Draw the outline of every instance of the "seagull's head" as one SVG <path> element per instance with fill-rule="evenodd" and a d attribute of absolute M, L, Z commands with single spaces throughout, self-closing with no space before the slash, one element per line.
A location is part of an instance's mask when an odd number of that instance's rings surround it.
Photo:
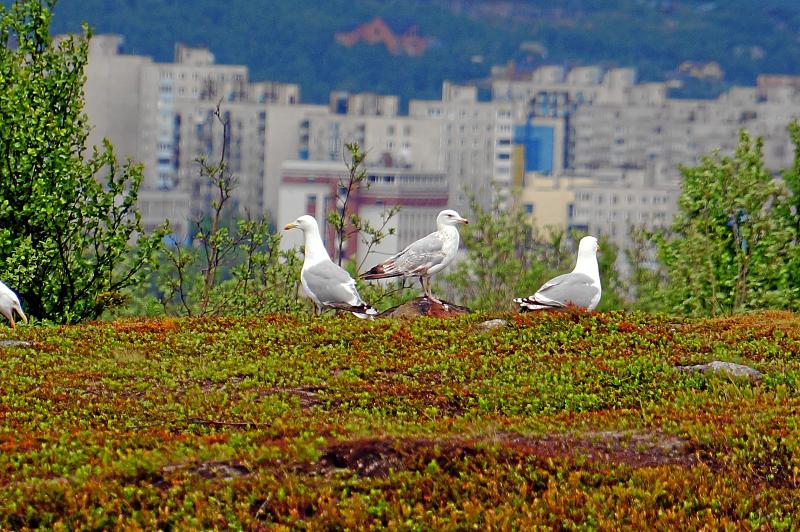
<path fill-rule="evenodd" d="M 469 224 L 468 220 L 460 216 L 455 210 L 448 209 L 440 212 L 437 218 L 437 226 L 454 226 L 458 224 Z"/>
<path fill-rule="evenodd" d="M 307 215 L 303 215 L 298 218 L 294 221 L 288 224 L 284 228 L 284 230 L 289 230 L 295 228 L 299 228 L 304 232 L 313 229 L 318 229 L 318 225 L 315 219 L 311 216 Z"/>
<path fill-rule="evenodd" d="M 578 250 L 578 256 L 595 256 L 600 250 L 597 238 L 592 236 L 585 236 L 580 240 Z"/>

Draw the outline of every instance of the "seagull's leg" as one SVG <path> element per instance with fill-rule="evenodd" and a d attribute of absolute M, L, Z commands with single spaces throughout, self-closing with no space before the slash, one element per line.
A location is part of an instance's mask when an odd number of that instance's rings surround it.
<path fill-rule="evenodd" d="M 425 282 L 424 284 L 426 292 L 426 297 L 433 302 L 441 304 L 443 303 L 438 299 L 432 295 L 430 283 L 431 283 L 431 280 L 429 276 L 425 276 L 424 278 Z"/>
<path fill-rule="evenodd" d="M 13 318 L 13 311 L 5 312 L 6 311 L 2 312 L 3 316 L 8 320 L 11 328 L 15 330 L 15 322 Z"/>
<path fill-rule="evenodd" d="M 423 290 L 423 297 L 428 297 L 428 293 L 424 280 L 425 278 L 422 276 L 420 276 L 419 279 L 421 286 Z"/>

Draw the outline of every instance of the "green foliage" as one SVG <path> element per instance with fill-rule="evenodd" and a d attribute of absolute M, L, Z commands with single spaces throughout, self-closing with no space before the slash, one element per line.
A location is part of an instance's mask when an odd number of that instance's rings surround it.
<path fill-rule="evenodd" d="M 341 266 L 345 258 L 344 248 L 347 241 L 353 238 L 359 238 L 364 245 L 364 256 L 356 269 L 360 270 L 370 251 L 387 237 L 395 234 L 395 228 L 387 227 L 400 210 L 400 205 L 393 205 L 383 212 L 381 226 L 376 226 L 350 209 L 352 203 L 363 190 L 369 189 L 370 185 L 364 163 L 367 152 L 354 142 L 345 144 L 344 162 L 348 172 L 347 177 L 340 180 L 338 187 L 339 191 L 336 202 L 336 209 L 329 212 L 327 216 L 327 221 L 334 229 L 337 249 L 335 260 Z"/>
<path fill-rule="evenodd" d="M 421 319 L 402 321 L 272 314 L 247 318 L 142 319 L 62 327 L 18 328 L 14 337 L 31 344 L 0 348 L 0 529 L 326 529 L 505 529 L 578 528 L 655 530 L 792 528 L 800 509 L 800 440 L 795 419 L 800 400 L 800 319 L 777 312 L 717 320 L 680 320 L 636 314 L 567 312 L 505 316 L 509 325 L 487 333 L 476 326 L 490 316 L 478 314 L 455 320 Z M 758 384 L 725 376 L 678 371 L 674 366 L 703 363 L 714 359 L 745 363 L 765 374 Z"/>
<path fill-rule="evenodd" d="M 334 260 L 341 266 L 343 265 L 357 282 L 357 288 L 361 297 L 376 308 L 386 308 L 400 304 L 406 300 L 410 283 L 404 280 L 394 283 L 366 283 L 358 279 L 364 264 L 373 248 L 395 233 L 395 227 L 389 227 L 391 221 L 400 211 L 400 205 L 391 205 L 382 212 L 380 225 L 376 225 L 351 210 L 352 203 L 362 191 L 370 187 L 364 162 L 367 154 L 356 142 L 345 144 L 344 162 L 349 174 L 339 182 L 336 209 L 327 214 L 327 223 L 334 228 L 336 249 Z M 356 263 L 357 257 L 345 257 L 345 243 L 355 237 L 363 246 L 363 256 L 360 262 Z"/>
<path fill-rule="evenodd" d="M 619 251 L 616 245 L 606 236 L 601 236 L 598 241 L 600 249 L 598 256 L 598 264 L 601 275 L 602 296 L 596 311 L 605 311 L 626 308 L 626 302 L 624 299 L 625 290 L 625 285 L 620 275 L 617 265 L 619 255 Z"/>
<path fill-rule="evenodd" d="M 793 244 L 797 236 L 797 224 L 783 204 L 791 200 L 783 183 L 776 180 L 764 165 L 761 139 L 754 140 L 743 130 L 733 157 L 716 154 L 702 158 L 700 166 L 683 169 L 683 186 L 678 212 L 668 233 L 658 236 L 659 257 L 666 270 L 669 280 L 663 291 L 669 310 L 696 315 L 720 315 L 761 308 L 792 308 L 797 306 L 800 287 L 790 285 L 789 280 L 792 276 L 790 259 L 796 255 Z"/>
<path fill-rule="evenodd" d="M 137 193 L 142 177 L 142 166 L 129 162 L 119 164 L 109 143 L 90 154 L 84 153 L 89 128 L 82 110 L 83 100 L 82 90 L 88 37 L 70 36 L 53 43 L 48 31 L 53 1 L 18 0 L 10 8 L 0 7 L 0 181 L 0 267 L 4 280 L 18 292 L 30 314 L 39 318 L 68 323 L 95 317 L 124 300 L 124 290 L 141 282 L 161 233 L 143 235 L 136 205 Z"/>
<path fill-rule="evenodd" d="M 280 251 L 280 235 L 271 230 L 266 219 L 232 218 L 240 214 L 228 206 L 236 185 L 235 177 L 230 174 L 224 148 L 217 162 L 212 163 L 202 157 L 198 159 L 202 179 L 208 181 L 216 193 L 209 206 L 210 214 L 195 221 L 191 247 L 184 246 L 187 235 L 170 234 L 170 239 L 163 241 L 160 247 L 160 261 L 155 280 L 159 300 L 166 314 L 192 316 L 223 315 L 251 315 L 266 312 L 299 310 L 301 306 L 298 300 L 298 281 L 301 264 L 296 251 Z M 223 138 L 228 138 L 229 123 L 224 120 L 218 106 L 214 115 L 223 125 Z"/>
<path fill-rule="evenodd" d="M 790 290 L 794 287 L 800 287 L 800 123 L 794 119 L 789 125 L 788 129 L 795 153 L 794 163 L 792 168 L 785 170 L 782 174 L 783 180 L 790 194 L 782 202 L 775 206 L 777 215 L 782 222 L 794 228 L 795 232 L 793 241 L 787 245 L 787 257 L 785 266 L 788 274 L 784 288 Z M 792 308 L 800 308 L 800 302 L 796 302 Z"/>
<path fill-rule="evenodd" d="M 528 217 L 520 206 L 512 203 L 508 207 L 501 205 L 499 191 L 495 189 L 492 193 L 494 199 L 488 209 L 481 207 L 474 194 L 468 191 L 471 215 L 470 224 L 459 228 L 464 247 L 463 256 L 450 267 L 445 279 L 460 299 L 459 303 L 476 310 L 510 310 L 514 305 L 513 298 L 534 293 L 550 276 L 551 270 L 548 263 L 561 257 L 556 254 L 551 254 L 550 260 L 541 260 L 545 252 L 559 250 L 560 246 L 550 247 L 537 240 L 536 232 Z"/>
<path fill-rule="evenodd" d="M 625 257 L 630 269 L 625 281 L 626 298 L 630 303 L 628 308 L 651 312 L 666 311 L 666 303 L 662 292 L 667 283 L 666 272 L 662 264 L 658 262 L 657 257 L 658 252 L 657 245 L 658 238 L 653 232 L 644 227 L 631 226 L 629 230 L 631 245 L 625 249 Z"/>
<path fill-rule="evenodd" d="M 260 314 L 265 312 L 296 311 L 303 307 L 298 298 L 299 273 L 302 262 L 294 250 L 280 251 L 281 236 L 272 230 L 265 219 L 240 219 L 235 221 L 227 219 L 213 232 L 199 233 L 193 246 L 166 242 L 162 245 L 153 286 L 147 292 L 155 291 L 164 314 L 182 316 L 236 316 Z M 218 251 L 213 266 L 209 269 L 209 253 L 214 247 Z M 154 296 L 142 295 L 145 301 Z"/>

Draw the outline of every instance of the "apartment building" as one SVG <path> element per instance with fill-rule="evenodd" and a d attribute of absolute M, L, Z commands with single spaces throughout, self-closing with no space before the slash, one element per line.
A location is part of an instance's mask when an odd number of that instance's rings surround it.
<path fill-rule="evenodd" d="M 496 79 L 492 84 L 494 98 L 524 102 L 528 119 L 518 127 L 514 142 L 522 150 L 525 161 L 525 185 L 519 198 L 540 226 L 555 225 L 583 230 L 607 236 L 623 248 L 629 245 L 628 228 L 632 225 L 652 228 L 668 224 L 675 212 L 680 191 L 680 166 L 698 164 L 702 156 L 718 150 L 724 154 L 731 154 L 738 141 L 738 131 L 744 127 L 751 135 L 763 137 L 765 161 L 769 168 L 778 169 L 792 165 L 795 155 L 786 128 L 791 119 L 800 116 L 800 80 L 789 76 L 763 76 L 756 87 L 735 87 L 712 101 L 668 98 L 666 83 L 635 83 L 635 72 L 630 69 L 613 69 L 605 72 L 595 66 L 568 70 L 557 65 L 538 68 L 523 79 Z M 546 156 L 552 146 L 553 161 L 563 156 L 564 165 L 558 170 Z M 552 140 L 563 138 L 563 153 Z M 541 122 L 546 116 L 552 122 L 545 124 Z"/>
<path fill-rule="evenodd" d="M 791 120 L 800 116 L 800 93 L 775 90 L 759 96 L 755 87 L 736 87 L 714 100 L 696 100 L 668 99 L 659 105 L 630 102 L 626 105 L 598 105 L 581 107 L 574 115 L 574 161 L 572 167 L 577 170 L 587 170 L 610 167 L 644 169 L 656 163 L 666 174 L 663 178 L 672 179 L 679 174 L 680 165 L 697 165 L 703 155 L 717 150 L 730 155 L 738 141 L 738 131 L 745 128 L 751 135 L 763 137 L 765 161 L 768 168 L 777 169 L 793 164 L 794 155 L 786 127 Z"/>
<path fill-rule="evenodd" d="M 696 165 L 702 155 L 717 150 L 730 154 L 737 142 L 740 127 L 763 138 L 767 166 L 776 169 L 792 165 L 794 154 L 786 127 L 791 118 L 800 116 L 800 78 L 788 76 L 760 76 L 757 87 L 735 87 L 714 100 L 669 99 L 665 83 L 637 83 L 634 69 L 622 68 L 543 66 L 521 78 L 494 78 L 491 101 L 480 101 L 477 88 L 444 82 L 441 100 L 410 100 L 408 115 L 401 115 L 398 96 L 335 91 L 326 105 L 301 104 L 298 85 L 251 81 L 245 65 L 217 65 L 210 50 L 176 45 L 173 63 L 155 63 L 151 58 L 120 53 L 121 37 L 103 34 L 92 38 L 85 91 L 87 115 L 94 128 L 88 141 L 92 146 L 108 136 L 120 157 L 144 162 L 144 175 L 139 204 L 148 229 L 169 218 L 180 234 L 189 234 L 188 221 L 207 212 L 215 191 L 196 163 L 199 157 L 215 163 L 223 154 L 238 183 L 232 203 L 241 215 L 269 214 L 278 224 L 291 212 L 309 210 L 306 196 L 296 194 L 299 177 L 290 175 L 299 165 L 309 178 L 332 181 L 314 173 L 343 164 L 346 143 L 355 142 L 367 151 L 366 166 L 371 171 L 394 176 L 392 194 L 417 194 L 408 180 L 425 177 L 424 193 L 441 200 L 437 186 L 446 186 L 445 204 L 469 216 L 468 194 L 473 194 L 485 208 L 492 202 L 491 182 L 496 182 L 503 196 L 521 202 L 539 224 L 581 228 L 609 236 L 623 247 L 627 244 L 625 225 L 661 224 L 672 218 L 679 189 L 681 165 Z M 417 231 L 415 223 L 400 222 L 398 241 L 410 241 Z M 423 216 L 409 203 L 411 220 Z M 218 106 L 227 131 L 215 115 Z M 330 203 L 319 199 L 319 210 Z M 435 216 L 433 207 L 424 216 Z"/>
<path fill-rule="evenodd" d="M 442 101 L 412 100 L 409 105 L 409 115 L 412 119 L 435 121 L 440 129 L 440 139 L 439 150 L 442 167 L 448 179 L 450 206 L 465 215 L 469 213 L 468 192 L 474 194 L 479 203 L 488 208 L 492 200 L 491 182 L 497 183 L 503 193 L 508 194 L 514 182 L 513 161 L 513 147 L 514 125 L 522 120 L 521 106 L 509 101 L 479 101 L 476 87 L 460 86 L 444 82 Z"/>
<path fill-rule="evenodd" d="M 94 128 L 88 145 L 97 145 L 107 136 L 115 146 L 118 154 L 143 163 L 144 175 L 139 198 L 145 228 L 149 230 L 169 219 L 177 233 L 183 237 L 190 232 L 189 220 L 195 219 L 210 211 L 214 186 L 200 168 L 199 159 L 215 164 L 224 158 L 228 171 L 235 179 L 236 187 L 230 203 L 239 215 L 262 215 L 268 208 L 269 191 L 265 190 L 267 166 L 268 112 L 272 107 L 297 105 L 300 97 L 298 85 L 267 82 L 250 82 L 247 67 L 240 65 L 215 65 L 213 54 L 206 49 L 176 45 L 174 63 L 156 63 L 149 58 L 121 53 L 122 37 L 114 35 L 98 35 L 91 40 L 85 90 L 87 115 Z M 220 116 L 215 116 L 218 107 Z"/>

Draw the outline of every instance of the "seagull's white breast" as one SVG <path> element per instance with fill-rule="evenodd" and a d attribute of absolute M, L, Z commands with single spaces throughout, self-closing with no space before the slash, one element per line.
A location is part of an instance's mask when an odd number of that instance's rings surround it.
<path fill-rule="evenodd" d="M 452 226 L 445 226 L 439 230 L 443 242 L 442 251 L 444 255 L 444 259 L 438 264 L 434 266 L 428 271 L 428 275 L 434 274 L 448 266 L 453 260 L 457 253 L 460 241 L 458 230 Z"/>

